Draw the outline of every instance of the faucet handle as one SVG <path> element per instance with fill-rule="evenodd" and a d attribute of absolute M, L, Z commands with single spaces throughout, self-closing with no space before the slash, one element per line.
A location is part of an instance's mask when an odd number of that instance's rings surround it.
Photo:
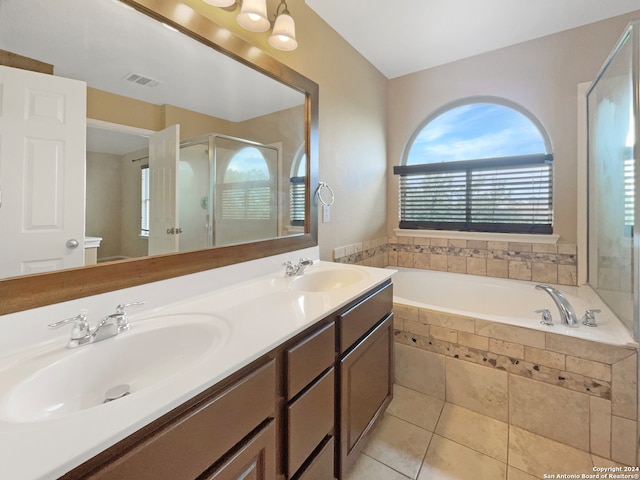
<path fill-rule="evenodd" d="M 552 315 L 549 310 L 550 309 L 544 308 L 542 309 L 535 310 L 535 314 L 536 313 L 542 314 L 542 319 L 539 324 L 553 326 Z"/>
<path fill-rule="evenodd" d="M 119 304 L 116 308 L 116 313 L 118 313 L 122 314 L 126 313 L 125 309 L 131 306 L 138 306 L 143 305 L 146 303 L 143 301 L 138 301 L 140 302 L 135 302 L 124 304 Z"/>
<path fill-rule="evenodd" d="M 313 260 L 307 257 L 303 257 L 299 259 L 299 265 L 310 266 L 314 264 Z"/>
<path fill-rule="evenodd" d="M 285 276 L 290 277 L 290 276 L 294 276 L 298 271 L 300 266 L 294 265 L 292 261 L 288 261 L 283 263 L 283 265 L 285 268 Z"/>
<path fill-rule="evenodd" d="M 602 311 L 599 309 L 587 309 L 582 319 L 582 323 L 586 326 L 592 327 L 596 327 L 597 325 L 595 315 L 596 313 L 600 313 Z"/>
<path fill-rule="evenodd" d="M 90 330 L 86 315 L 87 311 L 85 310 L 81 310 L 81 313 L 76 316 L 72 317 L 56 322 L 47 325 L 51 329 L 56 329 L 68 324 L 73 323 L 70 340 L 78 340 L 87 337 L 89 334 L 89 330 Z"/>
<path fill-rule="evenodd" d="M 117 328 L 119 333 L 129 330 L 130 326 L 126 309 L 131 306 L 139 306 L 144 304 L 146 302 L 141 301 L 124 304 L 119 304 L 116 308 L 116 313 L 114 314 L 116 317 L 116 322 Z"/>

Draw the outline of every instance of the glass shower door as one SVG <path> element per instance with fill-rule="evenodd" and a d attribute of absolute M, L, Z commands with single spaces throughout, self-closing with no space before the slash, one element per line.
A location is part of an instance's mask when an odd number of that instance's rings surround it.
<path fill-rule="evenodd" d="M 633 284 L 633 238 L 635 181 L 634 176 L 634 152 L 635 140 L 633 77 L 633 31 L 630 27 L 612 55 L 608 64 L 594 83 L 587 96 L 589 139 L 588 155 L 589 161 L 588 173 L 589 191 L 588 273 L 589 283 L 629 329 L 633 330 L 634 305 Z"/>
<path fill-rule="evenodd" d="M 215 174 L 214 237 L 216 246 L 268 239 L 277 237 L 279 229 L 278 206 L 278 150 L 272 147 L 260 145 L 229 137 L 216 136 L 214 156 Z"/>

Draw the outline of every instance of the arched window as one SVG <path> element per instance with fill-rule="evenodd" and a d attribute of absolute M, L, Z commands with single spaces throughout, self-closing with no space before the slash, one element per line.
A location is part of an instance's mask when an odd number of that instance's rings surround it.
<path fill-rule="evenodd" d="M 394 173 L 400 176 L 400 228 L 520 233 L 552 233 L 553 159 L 549 138 L 538 120 L 523 108 L 507 100 L 495 97 L 475 97 L 454 102 L 435 111 L 417 128 L 406 146 L 401 165 L 394 168 Z"/>
<path fill-rule="evenodd" d="M 271 200 L 270 173 L 266 159 L 259 149 L 254 147 L 245 147 L 235 153 L 229 163 L 225 171 L 223 180 L 221 201 L 222 213 L 222 218 L 229 220 L 250 220 L 269 219 L 271 214 Z"/>

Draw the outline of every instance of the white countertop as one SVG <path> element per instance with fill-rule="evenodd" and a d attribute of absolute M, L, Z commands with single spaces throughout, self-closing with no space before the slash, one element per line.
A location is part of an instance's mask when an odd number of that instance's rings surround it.
<path fill-rule="evenodd" d="M 143 328 L 157 316 L 184 313 L 213 313 L 224 319 L 230 328 L 229 338 L 213 355 L 205 357 L 191 366 L 142 390 L 112 402 L 54 418 L 31 422 L 12 422 L 0 420 L 0 478 L 15 480 L 49 479 L 60 476 L 201 392 L 260 357 L 328 315 L 346 305 L 371 288 L 384 282 L 394 274 L 393 270 L 339 264 L 341 268 L 354 269 L 364 273 L 362 280 L 342 288 L 321 292 L 302 292 L 291 288 L 291 279 L 282 277 L 282 268 L 275 274 L 270 274 L 187 298 L 167 306 L 158 306 L 137 315 L 130 311 L 131 332 Z M 28 353 L 30 349 L 24 349 L 1 359 L 6 366 Z M 53 348 L 65 349 L 65 337 L 56 337 L 54 347 L 50 341 L 38 348 Z M 316 262 L 307 272 L 339 265 L 328 262 Z M 0 384 L 0 396 L 6 393 L 7 385 Z M 86 374 L 91 376 L 91 365 L 86 365 Z M 92 348 L 94 344 L 79 348 Z"/>

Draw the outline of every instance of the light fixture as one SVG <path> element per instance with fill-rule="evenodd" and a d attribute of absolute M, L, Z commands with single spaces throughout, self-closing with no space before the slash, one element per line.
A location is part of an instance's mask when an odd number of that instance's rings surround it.
<path fill-rule="evenodd" d="M 244 28 L 250 31 L 257 32 L 266 32 L 271 26 L 267 16 L 267 11 L 266 0 L 243 0 L 240 12 L 236 18 L 237 23 Z"/>
<path fill-rule="evenodd" d="M 276 10 L 275 16 L 273 18 L 273 25 L 269 20 L 267 10 L 266 0 L 202 0 L 207 4 L 230 10 L 239 6 L 240 10 L 236 17 L 237 24 L 250 31 L 257 32 L 264 32 L 273 27 L 270 35 L 268 41 L 271 46 L 277 49 L 285 51 L 291 51 L 297 48 L 298 44 L 295 35 L 295 22 L 288 9 L 286 0 L 281 0 Z"/>
<path fill-rule="evenodd" d="M 291 16 L 285 0 L 281 0 L 281 1 L 276 10 L 276 17 L 271 35 L 268 40 L 270 45 L 277 49 L 285 51 L 291 51 L 297 48 L 298 45 L 295 36 L 295 24 L 294 20 Z M 282 11 L 280 11 L 280 7 L 284 7 Z"/>

